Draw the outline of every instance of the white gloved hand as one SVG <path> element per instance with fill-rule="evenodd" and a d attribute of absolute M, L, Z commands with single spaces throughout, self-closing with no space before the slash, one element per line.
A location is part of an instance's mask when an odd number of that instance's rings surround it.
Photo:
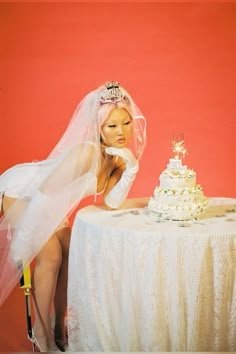
<path fill-rule="evenodd" d="M 131 151 L 127 148 L 122 148 L 109 147 L 105 148 L 106 153 L 115 156 L 119 156 L 124 160 L 126 165 L 126 169 L 131 170 L 133 171 L 131 172 L 137 173 L 139 168 L 139 164 L 138 162 Z"/>
<path fill-rule="evenodd" d="M 127 148 L 120 149 L 120 148 L 109 147 L 104 150 L 109 154 L 116 156 L 120 156 L 124 161 L 126 165 L 126 168 L 123 173 L 120 179 L 107 195 L 105 199 L 105 203 L 110 207 L 115 209 L 120 207 L 119 206 L 123 203 L 127 196 L 130 189 L 135 178 L 139 168 L 139 164 L 138 162 L 130 150 Z"/>

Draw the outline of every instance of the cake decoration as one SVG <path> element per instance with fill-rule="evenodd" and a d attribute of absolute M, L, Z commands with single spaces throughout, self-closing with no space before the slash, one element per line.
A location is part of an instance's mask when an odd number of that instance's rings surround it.
<path fill-rule="evenodd" d="M 184 144 L 184 138 L 182 134 L 181 133 L 180 137 L 175 140 L 175 138 L 172 142 L 173 147 L 173 151 L 175 154 L 175 159 L 183 159 L 187 153 L 187 151 Z M 181 155 L 183 156 L 180 156 Z"/>
<path fill-rule="evenodd" d="M 174 157 L 170 159 L 166 169 L 161 174 L 159 178 L 160 185 L 155 187 L 153 196 L 149 200 L 148 205 L 148 209 L 152 217 L 159 220 L 161 219 L 185 221 L 195 219 L 196 219 L 208 208 L 208 201 L 203 192 L 201 185 L 196 183 L 196 173 L 193 169 L 189 169 L 182 161 L 187 153 L 184 142 L 183 135 L 180 139 L 172 140 Z"/>

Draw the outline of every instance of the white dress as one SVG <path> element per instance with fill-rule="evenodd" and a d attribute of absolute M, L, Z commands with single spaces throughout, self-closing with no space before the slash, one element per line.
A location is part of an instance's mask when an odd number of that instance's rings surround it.
<path fill-rule="evenodd" d="M 48 160 L 45 160 L 37 162 L 27 163 L 18 164 L 10 168 L 3 173 L 0 177 L 0 204 L 2 201 L 2 196 L 5 195 L 14 198 L 20 198 L 29 199 L 42 182 L 42 181 L 45 176 L 45 169 L 50 169 L 51 165 Z"/>
<path fill-rule="evenodd" d="M 2 210 L 2 197 L 5 195 L 9 197 L 30 200 L 34 194 L 42 184 L 44 179 L 47 177 L 57 164 L 58 158 L 53 160 L 45 160 L 28 163 L 24 163 L 18 164 L 6 170 L 0 177 L 0 210 Z M 84 197 L 85 197 L 94 193 L 94 188 L 91 184 L 91 190 L 88 190 Z"/>

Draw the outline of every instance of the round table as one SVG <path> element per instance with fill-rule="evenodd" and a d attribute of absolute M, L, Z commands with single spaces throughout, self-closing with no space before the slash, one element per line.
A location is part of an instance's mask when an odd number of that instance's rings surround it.
<path fill-rule="evenodd" d="M 236 199 L 228 198 L 209 198 L 210 207 L 205 215 L 200 219 L 182 223 L 177 221 L 153 221 L 145 206 L 148 199 L 140 199 L 128 200 L 123 210 L 108 211 L 96 206 L 91 206 L 81 209 L 77 214 L 73 226 L 69 259 L 68 304 L 69 351 L 236 351 Z"/>

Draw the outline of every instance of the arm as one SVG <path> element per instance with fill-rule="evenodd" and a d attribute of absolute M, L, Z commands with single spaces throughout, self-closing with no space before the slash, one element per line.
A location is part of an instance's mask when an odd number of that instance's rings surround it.
<path fill-rule="evenodd" d="M 106 151 L 108 154 L 120 156 L 124 162 L 116 169 L 114 171 L 109 181 L 104 197 L 104 201 L 107 206 L 113 209 L 119 208 L 125 200 L 134 181 L 139 168 L 138 162 L 135 158 L 130 150 L 126 148 L 121 149 L 115 148 L 106 148 Z"/>
<path fill-rule="evenodd" d="M 117 162 L 115 167 L 114 167 L 113 171 L 110 176 L 105 190 L 103 194 L 103 198 L 104 204 L 106 204 L 105 201 L 106 197 L 109 193 L 119 181 L 120 180 L 125 169 L 125 164 L 122 159 L 119 158 Z M 107 206 L 109 205 L 106 205 L 108 209 L 113 209 Z"/>

